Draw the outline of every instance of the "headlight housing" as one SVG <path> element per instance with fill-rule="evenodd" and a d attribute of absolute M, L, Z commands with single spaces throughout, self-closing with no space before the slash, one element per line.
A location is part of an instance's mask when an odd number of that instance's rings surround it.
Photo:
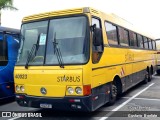
<path fill-rule="evenodd" d="M 77 94 L 82 94 L 82 89 L 80 87 L 76 87 L 75 90 Z"/>
<path fill-rule="evenodd" d="M 73 94 L 74 93 L 74 89 L 72 87 L 68 87 L 68 89 L 67 89 L 69 94 Z"/>
<path fill-rule="evenodd" d="M 22 92 L 26 91 L 25 90 L 24 86 L 20 86 L 21 93 Z"/>
<path fill-rule="evenodd" d="M 16 86 L 16 91 L 19 92 L 20 90 L 20 88 L 17 84 Z"/>
<path fill-rule="evenodd" d="M 80 86 L 81 85 L 77 85 L 75 86 L 66 86 L 66 96 L 84 96 L 92 94 L 91 93 L 91 86 L 90 85 L 86 85 Z"/>

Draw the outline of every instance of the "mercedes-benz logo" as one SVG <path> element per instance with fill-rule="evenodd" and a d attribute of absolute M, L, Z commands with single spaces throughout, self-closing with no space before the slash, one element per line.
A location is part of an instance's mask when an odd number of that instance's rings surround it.
<path fill-rule="evenodd" d="M 40 92 L 44 95 L 48 94 L 47 93 L 47 92 L 46 88 L 42 87 L 40 90 Z"/>

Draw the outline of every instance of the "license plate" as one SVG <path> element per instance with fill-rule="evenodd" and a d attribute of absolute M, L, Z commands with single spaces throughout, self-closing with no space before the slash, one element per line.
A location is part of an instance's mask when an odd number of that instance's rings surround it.
<path fill-rule="evenodd" d="M 52 108 L 52 104 L 48 104 L 45 103 L 41 104 L 40 103 L 40 108 Z"/>

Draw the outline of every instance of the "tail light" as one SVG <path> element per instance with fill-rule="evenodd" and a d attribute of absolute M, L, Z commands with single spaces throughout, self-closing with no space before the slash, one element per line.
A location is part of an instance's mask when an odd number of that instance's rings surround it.
<path fill-rule="evenodd" d="M 83 88 L 83 95 L 90 95 L 91 93 L 91 85 L 84 85 Z"/>

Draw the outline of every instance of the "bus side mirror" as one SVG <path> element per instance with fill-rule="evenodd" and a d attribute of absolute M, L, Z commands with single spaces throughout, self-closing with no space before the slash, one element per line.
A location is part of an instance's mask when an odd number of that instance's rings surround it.
<path fill-rule="evenodd" d="M 103 40 L 102 37 L 102 30 L 99 28 L 95 28 L 93 32 L 93 42 L 94 46 L 98 46 L 102 45 L 103 42 L 101 41 Z"/>

